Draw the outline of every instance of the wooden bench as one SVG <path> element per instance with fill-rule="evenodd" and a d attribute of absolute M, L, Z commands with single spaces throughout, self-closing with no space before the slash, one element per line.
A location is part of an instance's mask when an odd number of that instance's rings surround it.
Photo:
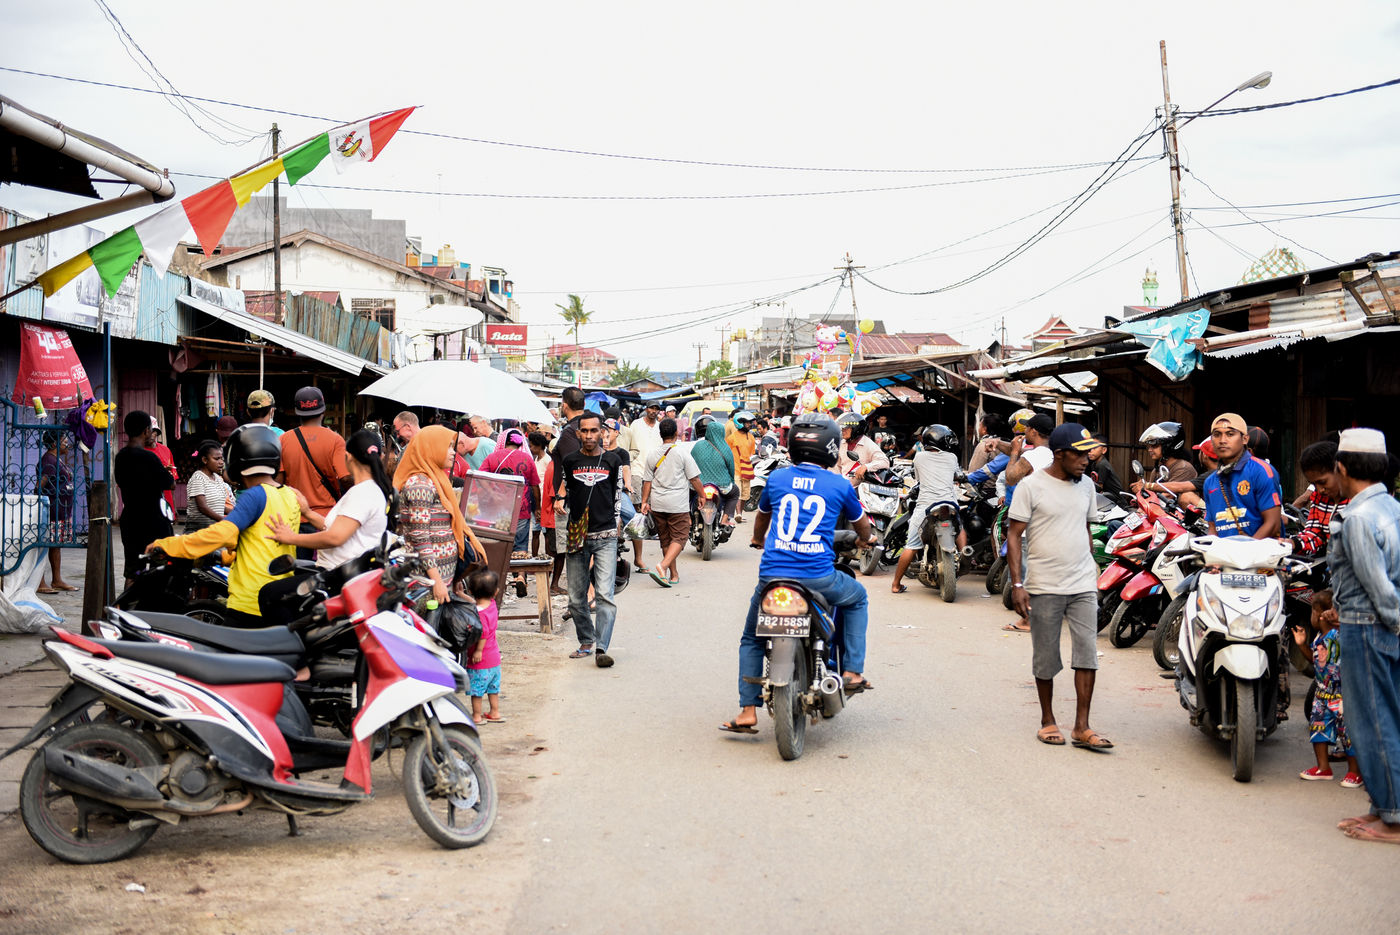
<path fill-rule="evenodd" d="M 535 576 L 537 611 L 525 611 L 510 613 L 500 613 L 499 620 L 538 618 L 540 633 L 552 634 L 554 630 L 550 590 L 550 579 L 553 563 L 551 558 L 511 559 L 509 566 L 510 572 Z"/>

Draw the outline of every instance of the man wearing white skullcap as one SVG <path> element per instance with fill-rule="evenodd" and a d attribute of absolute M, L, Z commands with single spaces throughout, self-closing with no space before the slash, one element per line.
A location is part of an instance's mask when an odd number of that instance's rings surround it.
<path fill-rule="evenodd" d="M 1336 464 L 1343 496 L 1351 501 L 1334 516 L 1329 554 L 1343 670 L 1347 721 L 1361 776 L 1372 802 L 1367 814 L 1338 824 L 1350 838 L 1400 845 L 1400 505 L 1390 494 L 1385 482 L 1393 475 L 1383 433 L 1362 427 L 1341 432 Z"/>

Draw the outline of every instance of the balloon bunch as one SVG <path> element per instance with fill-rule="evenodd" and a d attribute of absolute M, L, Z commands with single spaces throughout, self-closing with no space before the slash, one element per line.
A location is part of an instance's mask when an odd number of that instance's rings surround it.
<path fill-rule="evenodd" d="M 815 330 L 816 349 L 807 353 L 801 363 L 802 375 L 798 383 L 799 388 L 793 411 L 794 416 L 809 412 L 830 412 L 837 409 L 867 415 L 879 407 L 880 401 L 877 393 L 862 393 L 843 371 L 841 358 L 832 356 L 840 343 L 845 342 L 853 356 L 858 354 L 862 335 L 871 333 L 875 323 L 867 318 L 857 323 L 858 332 L 852 333 L 838 326 L 826 326 Z"/>

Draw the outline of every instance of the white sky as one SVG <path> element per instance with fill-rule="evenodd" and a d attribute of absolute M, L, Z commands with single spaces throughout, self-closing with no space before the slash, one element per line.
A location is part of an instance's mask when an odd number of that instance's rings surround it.
<path fill-rule="evenodd" d="M 1269 88 L 1238 93 L 1225 106 L 1256 105 L 1343 90 L 1400 76 L 1400 10 L 1393 3 L 1115 4 L 708 3 L 320 3 L 160 4 L 107 0 L 137 42 L 181 92 L 342 120 L 421 103 L 404 128 L 591 151 L 741 163 L 858 168 L 991 168 L 1108 161 L 1147 126 L 1163 102 L 1157 40 L 1167 39 L 1173 100 L 1185 110 L 1203 107 L 1258 71 L 1275 72 Z M 532 200 L 292 189 L 293 204 L 372 208 L 377 216 L 404 218 L 430 251 L 445 241 L 474 266 L 504 266 L 512 274 L 534 345 L 566 337 L 554 304 L 577 291 L 596 314 L 581 340 L 663 370 L 694 367 L 696 341 L 715 357 L 721 325 L 752 327 L 759 313 L 682 313 L 766 296 L 829 276 L 847 250 L 881 285 L 921 291 L 953 283 L 991 263 L 1054 214 L 1043 214 L 927 258 L 878 272 L 874 267 L 934 250 L 1075 195 L 1101 170 L 1096 167 L 995 182 L 821 197 L 646 201 Z M 1055 314 L 1085 326 L 1140 300 L 1144 266 L 1156 267 L 1167 304 L 1178 294 L 1164 160 L 1110 185 L 1046 241 L 977 283 L 932 297 L 899 297 L 857 280 L 859 310 L 897 330 L 942 330 L 979 345 L 993 339 L 1003 315 L 1013 341 Z M 1400 86 L 1271 112 L 1197 120 L 1180 134 L 1185 165 L 1237 206 L 1327 200 L 1400 192 Z M 563 155 L 399 134 L 375 165 L 341 177 L 324 165 L 307 182 L 454 192 L 619 195 L 710 195 L 884 187 L 967 180 L 987 174 L 885 174 L 748 170 Z M 256 161 L 265 139 L 241 147 L 217 144 L 159 97 L 0 72 L 0 93 L 175 171 L 225 176 Z M 1270 222 L 1307 251 L 1253 224 L 1208 232 L 1196 227 L 1241 221 L 1189 174 L 1183 184 L 1194 292 L 1232 285 L 1254 255 L 1289 245 L 1310 265 L 1400 248 L 1400 205 L 1336 217 Z M 5 66 L 150 88 L 93 0 L 0 3 Z M 324 130 L 330 123 L 212 106 L 218 115 L 258 133 L 276 119 L 291 142 Z M 4 186 L 0 204 L 30 214 L 61 210 L 77 200 Z M 834 282 L 787 299 L 799 314 L 826 312 L 837 292 Z M 1255 217 L 1351 209 L 1360 203 L 1249 211 Z M 1102 273 L 1025 301 L 1105 259 Z M 177 176 L 180 197 L 210 183 Z M 105 222 L 114 230 L 141 217 L 134 212 Z M 1160 133 L 1139 154 L 1161 155 Z"/>

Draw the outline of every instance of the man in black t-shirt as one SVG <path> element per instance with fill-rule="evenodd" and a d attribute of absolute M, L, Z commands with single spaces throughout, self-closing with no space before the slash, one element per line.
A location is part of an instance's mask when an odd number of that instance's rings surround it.
<path fill-rule="evenodd" d="M 128 436 L 128 444 L 113 457 L 114 479 L 119 489 L 123 506 L 119 521 L 123 544 L 125 581 L 129 587 L 144 547 L 155 540 L 173 535 L 172 517 L 163 493 L 174 486 L 174 478 L 151 449 L 153 420 L 149 414 L 138 409 L 125 414 L 122 427 Z"/>
<path fill-rule="evenodd" d="M 562 392 L 559 411 L 562 422 L 558 427 L 558 435 L 550 449 L 554 469 L 555 487 L 558 488 L 560 480 L 563 476 L 563 462 L 565 457 L 579 450 L 580 445 L 577 427 L 579 417 L 584 413 L 585 397 L 582 391 L 576 387 L 568 387 Z M 556 554 L 562 556 L 566 554 L 565 524 L 557 523 L 555 528 L 556 540 Z"/>
<path fill-rule="evenodd" d="M 594 656 L 598 668 L 610 667 L 614 660 L 607 654 L 616 614 L 614 587 L 617 560 L 618 514 L 617 502 L 621 485 L 621 459 L 618 452 L 605 450 L 601 444 L 601 416 L 587 411 L 574 423 L 581 448 L 562 457 L 562 469 L 555 478 L 556 526 L 564 526 L 570 610 L 580 645 L 571 658 Z M 596 624 L 587 598 L 591 576 L 596 608 Z"/>

